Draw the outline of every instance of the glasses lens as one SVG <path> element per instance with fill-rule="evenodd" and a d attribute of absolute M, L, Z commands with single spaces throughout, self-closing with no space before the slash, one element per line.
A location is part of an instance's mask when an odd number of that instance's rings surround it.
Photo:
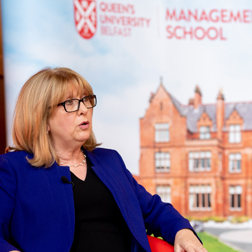
<path fill-rule="evenodd" d="M 96 97 L 93 95 L 89 95 L 91 96 L 87 96 L 83 98 L 83 101 L 85 105 L 87 108 L 91 108 L 95 106 L 96 104 Z"/>
<path fill-rule="evenodd" d="M 73 99 L 65 101 L 65 108 L 68 112 L 72 112 L 78 110 L 78 105 L 79 101 L 75 99 Z"/>

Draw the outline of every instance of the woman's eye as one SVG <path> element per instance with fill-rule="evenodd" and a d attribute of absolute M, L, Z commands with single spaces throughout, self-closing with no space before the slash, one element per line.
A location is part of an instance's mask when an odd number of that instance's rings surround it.
<path fill-rule="evenodd" d="M 68 100 L 64 102 L 66 103 L 64 104 L 68 105 L 72 105 L 73 104 L 73 100 Z"/>

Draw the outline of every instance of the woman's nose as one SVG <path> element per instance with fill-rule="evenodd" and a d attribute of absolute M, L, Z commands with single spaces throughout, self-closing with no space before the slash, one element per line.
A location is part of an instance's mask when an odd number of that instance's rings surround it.
<path fill-rule="evenodd" d="M 84 103 L 82 99 L 80 102 L 79 112 L 82 113 L 86 113 L 88 109 L 87 108 Z"/>

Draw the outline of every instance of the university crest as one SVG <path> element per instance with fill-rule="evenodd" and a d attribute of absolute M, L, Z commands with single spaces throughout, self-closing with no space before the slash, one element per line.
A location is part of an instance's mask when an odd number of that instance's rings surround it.
<path fill-rule="evenodd" d="M 96 7 L 96 1 L 94 0 L 73 0 L 74 2 L 74 13 L 75 25 L 78 32 L 83 38 L 88 39 L 92 38 L 95 33 L 97 28 Z"/>

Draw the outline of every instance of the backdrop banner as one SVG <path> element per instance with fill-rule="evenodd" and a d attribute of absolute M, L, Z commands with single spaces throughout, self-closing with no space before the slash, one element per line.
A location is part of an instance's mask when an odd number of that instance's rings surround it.
<path fill-rule="evenodd" d="M 166 89 L 183 104 L 188 104 L 188 99 L 194 95 L 195 85 L 199 86 L 203 95 L 203 103 L 215 103 L 220 88 L 222 88 L 226 101 L 251 101 L 252 85 L 252 1 L 246 0 L 201 1 L 191 0 L 137 0 L 111 0 L 42 0 L 38 1 L 30 0 L 2 0 L 2 13 L 4 57 L 4 70 L 6 101 L 7 139 L 8 145 L 12 144 L 11 133 L 12 116 L 16 100 L 21 87 L 31 75 L 46 67 L 68 67 L 78 72 L 91 84 L 98 99 L 98 105 L 94 110 L 94 132 L 98 141 L 103 143 L 104 147 L 115 149 L 119 151 L 131 172 L 138 174 L 138 163 L 140 155 L 139 146 L 139 118 L 143 116 L 147 107 L 151 92 L 155 92 L 160 85 L 160 76 Z"/>

